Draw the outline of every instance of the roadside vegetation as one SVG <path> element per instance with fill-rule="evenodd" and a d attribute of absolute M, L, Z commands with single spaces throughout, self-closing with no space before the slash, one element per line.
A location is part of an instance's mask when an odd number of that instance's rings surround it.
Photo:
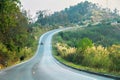
<path fill-rule="evenodd" d="M 84 25 L 89 27 L 83 28 L 82 28 L 64 32 L 60 32 L 59 34 L 55 35 L 53 45 L 55 54 L 54 54 L 57 59 L 61 60 L 66 63 L 69 63 L 78 67 L 78 69 L 81 65 L 82 67 L 91 70 L 113 74 L 120 75 L 120 22 L 120 17 L 118 14 L 119 10 L 115 9 L 112 11 L 109 9 L 104 9 L 88 1 L 82 2 L 74 6 L 72 6 L 63 10 L 59 12 L 55 12 L 54 14 L 50 14 L 45 10 L 41 11 L 41 10 L 36 13 L 37 17 L 37 20 L 33 23 L 25 10 L 21 9 L 21 5 L 19 0 L 4 0 L 0 1 L 0 69 L 2 69 L 15 64 L 19 63 L 28 59 L 32 57 L 34 54 L 37 48 L 38 40 L 41 34 L 42 34 L 47 31 L 52 29 L 65 27 L 70 26 L 79 26 Z"/>
<path fill-rule="evenodd" d="M 1 1 L 0 2 L 0 69 L 2 69 L 7 67 L 21 62 L 30 58 L 34 55 L 37 48 L 36 49 L 38 42 L 38 38 L 39 40 L 40 35 L 47 31 L 51 29 L 51 27 L 44 27 L 44 28 L 35 24 L 31 23 L 28 16 L 26 11 L 22 9 L 21 11 L 21 5 L 19 0 L 3 0 Z"/>
<path fill-rule="evenodd" d="M 61 32 L 54 36 L 53 41 L 53 46 L 54 56 L 59 60 L 70 66 L 77 67 L 75 68 L 83 69 L 91 71 L 104 73 L 116 75 L 120 75 L 120 34 L 120 26 L 113 26 L 109 24 L 98 24 L 100 25 L 95 25 L 91 27 L 81 28 L 78 29 Z"/>

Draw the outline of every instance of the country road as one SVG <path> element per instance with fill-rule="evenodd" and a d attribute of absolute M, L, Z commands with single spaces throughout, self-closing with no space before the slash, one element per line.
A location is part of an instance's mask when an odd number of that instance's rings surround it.
<path fill-rule="evenodd" d="M 42 35 L 39 41 L 38 48 L 34 57 L 28 61 L 22 63 L 8 68 L 4 70 L 0 71 L 0 80 L 115 80 L 113 79 L 112 79 L 105 77 L 92 74 L 80 71 L 78 71 L 63 65 L 53 58 L 51 50 L 52 46 L 51 45 L 51 40 L 53 35 L 58 32 L 63 30 L 65 29 L 55 29 L 57 30 L 53 30 L 46 33 Z M 43 44 L 40 43 L 42 42 Z"/>

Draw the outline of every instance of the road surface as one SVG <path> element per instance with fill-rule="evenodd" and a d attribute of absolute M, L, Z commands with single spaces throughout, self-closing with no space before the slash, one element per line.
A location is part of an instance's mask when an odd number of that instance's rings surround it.
<path fill-rule="evenodd" d="M 53 30 L 46 33 L 42 35 L 39 41 L 39 43 L 38 48 L 34 57 L 28 61 L 25 62 L 8 68 L 4 70 L 0 71 L 0 80 L 115 80 L 109 78 L 96 75 L 87 73 L 85 72 L 75 70 L 61 64 L 56 60 L 53 58 L 51 50 L 52 46 L 51 48 L 51 40 L 53 35 L 58 32 L 62 30 L 63 29 L 56 29 L 58 30 Z M 42 41 L 42 45 L 41 43 Z"/>

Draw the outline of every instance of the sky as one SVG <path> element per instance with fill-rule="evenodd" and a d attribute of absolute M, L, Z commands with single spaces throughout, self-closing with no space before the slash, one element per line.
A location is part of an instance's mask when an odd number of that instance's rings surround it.
<path fill-rule="evenodd" d="M 120 0 L 20 0 L 22 5 L 23 5 L 23 8 L 28 11 L 29 11 L 29 13 L 33 16 L 31 17 L 35 16 L 36 12 L 40 10 L 49 10 L 51 12 L 59 11 L 64 9 L 65 8 L 69 8 L 67 7 L 75 5 L 83 1 L 88 1 L 94 3 L 98 3 L 99 5 L 100 6 L 106 8 L 107 7 L 113 10 L 113 9 L 118 8 L 116 9 L 120 10 Z"/>

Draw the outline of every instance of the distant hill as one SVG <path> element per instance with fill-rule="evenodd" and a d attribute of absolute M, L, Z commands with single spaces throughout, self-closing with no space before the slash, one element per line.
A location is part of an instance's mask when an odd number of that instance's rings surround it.
<path fill-rule="evenodd" d="M 104 9 L 99 6 L 97 6 L 97 5 L 87 1 L 83 2 L 82 2 L 74 6 L 70 6 L 69 8 L 65 8 L 65 9 L 59 12 L 55 12 L 54 14 L 48 16 L 48 15 L 45 14 L 48 12 L 44 11 L 40 11 L 37 13 L 38 17 L 37 21 L 36 22 L 37 24 L 44 25 L 55 25 L 55 24 L 59 25 L 63 25 L 78 24 L 83 24 L 85 22 L 93 22 L 91 23 L 95 22 L 93 23 L 98 22 L 100 22 L 104 20 L 108 21 L 106 20 L 108 20 L 112 21 L 117 18 L 118 18 L 119 15 L 117 14 L 118 10 L 116 8 L 113 12 L 109 9 Z"/>

